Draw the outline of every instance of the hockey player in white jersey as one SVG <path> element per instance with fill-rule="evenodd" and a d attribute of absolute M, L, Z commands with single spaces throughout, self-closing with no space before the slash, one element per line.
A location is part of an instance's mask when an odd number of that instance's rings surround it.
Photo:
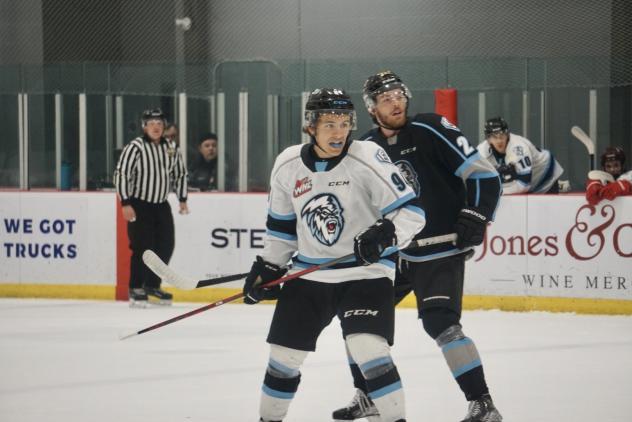
<path fill-rule="evenodd" d="M 394 332 L 393 282 L 397 249 L 406 247 L 425 224 L 424 211 L 417 205 L 415 192 L 408 186 L 382 148 L 373 143 L 351 141 L 350 134 L 356 120 L 354 107 L 349 97 L 340 89 L 317 89 L 311 93 L 306 105 L 304 130 L 310 135 L 311 143 L 289 147 L 277 157 L 271 175 L 267 229 L 263 252 L 254 263 L 244 285 L 245 302 L 251 304 L 263 299 L 278 298 L 267 340 L 270 345 L 270 357 L 263 384 L 260 406 L 260 422 L 283 421 L 300 381 L 300 368 L 309 351 L 315 351 L 317 338 L 335 315 L 339 317 L 346 346 L 354 360 L 359 363 L 369 388 L 369 393 L 385 422 L 405 421 L 405 402 L 399 374 L 390 355 Z M 347 255 L 353 251 L 355 258 L 324 270 L 319 270 L 287 283 L 281 288 L 262 289 L 261 285 L 281 277 L 286 271 L 285 266 L 294 255 L 294 268 L 299 269 Z"/>
<path fill-rule="evenodd" d="M 501 117 L 494 117 L 486 121 L 484 130 L 486 139 L 478 145 L 479 153 L 484 157 L 496 168 L 500 175 L 503 183 L 503 194 L 532 193 L 559 193 L 558 180 L 563 172 L 563 168 L 555 159 L 551 152 L 547 150 L 541 150 L 534 146 L 528 139 L 510 132 L 506 121 Z"/>

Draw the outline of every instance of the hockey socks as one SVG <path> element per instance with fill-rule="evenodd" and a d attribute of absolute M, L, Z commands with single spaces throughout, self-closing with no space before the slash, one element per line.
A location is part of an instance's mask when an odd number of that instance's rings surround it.
<path fill-rule="evenodd" d="M 368 393 L 365 379 L 358 365 L 350 360 L 349 364 L 354 383 L 354 387 L 363 391 L 365 394 Z"/>
<path fill-rule="evenodd" d="M 284 419 L 288 411 L 291 402 L 298 388 L 300 381 L 300 374 L 299 370 L 308 352 L 288 348 L 276 345 L 271 345 L 270 357 L 263 384 L 260 406 L 260 416 L 265 421 L 280 421 Z"/>
<path fill-rule="evenodd" d="M 347 347 L 352 359 L 356 362 L 366 382 L 367 394 L 371 399 L 379 412 L 382 421 L 389 422 L 405 419 L 405 399 L 399 374 L 390 356 L 390 348 L 385 339 L 379 336 L 368 334 L 355 334 L 346 337 Z"/>
<path fill-rule="evenodd" d="M 460 325 L 452 325 L 439 335 L 436 340 L 454 377 L 465 395 L 468 401 L 476 399 L 488 393 L 488 388 L 486 384 L 483 370 L 481 360 L 476 347 L 472 340 L 464 335 Z"/>

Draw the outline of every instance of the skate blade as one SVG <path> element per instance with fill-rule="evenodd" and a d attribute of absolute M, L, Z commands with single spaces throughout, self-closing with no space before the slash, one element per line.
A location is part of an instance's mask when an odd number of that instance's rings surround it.
<path fill-rule="evenodd" d="M 153 298 L 150 297 L 148 301 L 150 305 L 155 306 L 171 306 L 172 304 L 172 300 L 168 300 Z"/>
<path fill-rule="evenodd" d="M 381 420 L 379 414 L 377 415 L 372 415 L 358 416 L 357 418 L 349 419 L 333 419 L 333 422 L 349 422 L 358 420 L 365 420 L 368 422 L 380 422 Z"/>
<path fill-rule="evenodd" d="M 148 302 L 146 301 L 130 300 L 129 302 L 129 306 L 130 308 L 134 308 L 143 309 L 148 307 Z"/>

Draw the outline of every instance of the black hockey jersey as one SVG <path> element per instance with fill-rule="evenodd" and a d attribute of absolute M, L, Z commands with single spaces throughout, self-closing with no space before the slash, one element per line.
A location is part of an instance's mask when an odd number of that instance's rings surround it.
<path fill-rule="evenodd" d="M 397 135 L 387 139 L 377 127 L 370 131 L 360 138 L 376 142 L 385 150 L 417 195 L 421 206 L 426 212 L 426 224 L 423 230 L 417 235 L 416 239 L 452 233 L 459 211 L 467 206 L 472 207 L 492 221 L 500 198 L 501 186 L 499 175 L 490 163 L 479 154 L 476 148 L 472 146 L 458 128 L 442 116 L 432 113 L 423 113 L 410 118 Z M 441 244 L 412 251 L 400 252 L 400 256 L 411 261 L 419 262 L 462 253 L 451 244 Z"/>

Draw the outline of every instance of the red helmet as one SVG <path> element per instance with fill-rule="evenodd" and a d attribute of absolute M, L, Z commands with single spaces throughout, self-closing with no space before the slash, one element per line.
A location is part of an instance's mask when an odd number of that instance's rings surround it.
<path fill-rule="evenodd" d="M 601 167 L 603 168 L 607 162 L 612 161 L 618 161 L 623 169 L 624 168 L 625 162 L 625 153 L 621 147 L 608 147 L 601 156 Z"/>

